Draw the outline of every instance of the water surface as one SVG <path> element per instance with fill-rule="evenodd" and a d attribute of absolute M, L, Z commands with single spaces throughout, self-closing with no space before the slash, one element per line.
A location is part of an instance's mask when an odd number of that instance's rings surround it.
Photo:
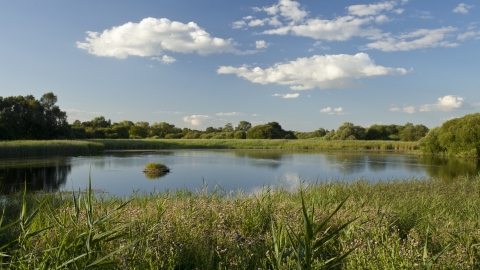
<path fill-rule="evenodd" d="M 135 192 L 150 192 L 186 188 L 194 190 L 206 187 L 222 189 L 227 192 L 241 190 L 247 193 L 255 191 L 269 185 L 282 185 L 288 188 L 295 188 L 303 181 L 353 181 L 363 178 L 372 182 L 408 179 L 412 177 L 423 178 L 433 178 L 449 181 L 467 173 L 474 175 L 480 172 L 479 160 L 466 160 L 449 158 L 421 157 L 417 156 L 350 152 L 290 152 L 271 150 L 177 150 L 173 151 L 108 153 L 103 155 L 88 157 L 62 157 L 11 159 L 0 160 L 0 188 L 5 194 L 22 188 L 25 180 L 30 191 L 48 191 L 85 189 L 91 173 L 92 188 L 120 196 L 127 196 Z M 147 162 L 162 162 L 172 169 L 171 173 L 157 176 L 147 175 L 141 171 Z"/>

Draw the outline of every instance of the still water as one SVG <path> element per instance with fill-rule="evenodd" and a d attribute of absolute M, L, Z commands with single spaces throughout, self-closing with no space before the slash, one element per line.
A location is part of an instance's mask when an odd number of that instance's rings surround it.
<path fill-rule="evenodd" d="M 29 191 L 68 191 L 86 188 L 91 173 L 92 188 L 119 196 L 127 196 L 135 192 L 151 192 L 186 188 L 194 190 L 201 189 L 206 185 L 210 188 L 218 188 L 227 192 L 241 190 L 246 193 L 254 192 L 267 185 L 281 185 L 287 188 L 295 188 L 303 181 L 353 181 L 363 178 L 371 182 L 407 179 L 411 177 L 440 179 L 444 181 L 451 181 L 457 177 L 466 174 L 475 175 L 480 172 L 480 161 L 448 158 L 421 157 L 417 156 L 350 152 L 295 152 L 256 150 L 245 151 L 235 150 L 230 151 L 200 150 L 177 150 L 173 151 L 141 152 L 120 152 L 88 157 L 59 157 L 16 159 L 0 159 L 0 189 L 3 194 L 22 189 L 26 180 Z M 141 171 L 147 162 L 162 162 L 171 168 L 171 173 L 158 176 L 147 175 Z"/>

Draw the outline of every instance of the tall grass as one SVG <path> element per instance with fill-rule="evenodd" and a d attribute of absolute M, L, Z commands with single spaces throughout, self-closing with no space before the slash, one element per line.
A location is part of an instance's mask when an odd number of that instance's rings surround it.
<path fill-rule="evenodd" d="M 1 269 L 24 269 L 30 267 L 43 268 L 46 258 L 56 268 L 158 269 L 290 269 L 328 267 L 332 261 L 343 269 L 478 269 L 480 265 L 480 175 L 461 177 L 450 183 L 426 179 L 412 179 L 373 184 L 362 180 L 352 183 L 339 182 L 306 184 L 293 191 L 282 188 L 266 188 L 261 192 L 253 194 L 238 193 L 226 193 L 221 189 L 181 190 L 132 195 L 129 199 L 95 194 L 76 195 L 66 194 L 34 194 L 27 196 L 23 204 L 21 196 L 2 200 L 5 209 L 0 227 L 0 250 L 2 257 Z M 109 266 L 100 265 L 103 259 Z"/>
<path fill-rule="evenodd" d="M 25 157 L 40 156 L 63 155 L 77 156 L 80 155 L 88 155 L 95 154 L 104 150 L 104 145 L 98 142 L 80 141 L 52 140 L 36 141 L 33 140 L 29 141 L 8 141 L 0 142 L 0 158 L 10 158 Z"/>
<path fill-rule="evenodd" d="M 376 150 L 405 151 L 418 150 L 418 142 L 383 141 L 363 141 L 359 140 L 343 141 L 309 140 L 266 140 L 252 139 L 246 140 L 224 139 L 195 139 L 183 140 L 179 139 L 173 140 L 163 139 L 159 140 L 147 139 L 142 140 L 92 140 L 95 142 L 99 142 L 105 145 L 105 150 L 135 150 L 174 149 L 275 149 L 298 150 Z"/>

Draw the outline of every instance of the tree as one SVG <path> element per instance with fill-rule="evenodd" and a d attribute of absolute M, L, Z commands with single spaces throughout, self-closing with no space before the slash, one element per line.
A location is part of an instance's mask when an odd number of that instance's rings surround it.
<path fill-rule="evenodd" d="M 250 122 L 244 121 L 240 121 L 235 130 L 236 131 L 241 131 L 248 132 L 249 129 L 253 127 L 252 126 Z"/>
<path fill-rule="evenodd" d="M 400 140 L 403 141 L 417 141 L 419 140 L 427 134 L 428 130 L 429 129 L 425 126 L 420 124 L 415 126 L 411 123 L 407 123 L 403 129 L 400 134 Z"/>
<path fill-rule="evenodd" d="M 342 126 L 339 127 L 335 133 L 335 135 L 330 139 L 335 140 L 361 140 L 365 139 L 366 132 L 365 128 L 364 128 L 360 126 L 356 126 L 352 123 L 346 122 L 344 122 Z"/>
<path fill-rule="evenodd" d="M 233 125 L 231 123 L 227 123 L 227 125 L 226 123 L 222 130 L 224 132 L 233 132 L 234 130 Z"/>
<path fill-rule="evenodd" d="M 419 143 L 420 149 L 422 153 L 434 154 L 438 154 L 444 152 L 446 149 L 440 145 L 439 139 L 438 139 L 440 132 L 440 127 L 435 127 L 429 130 L 429 131 L 424 138 L 420 139 Z"/>
<path fill-rule="evenodd" d="M 438 139 L 441 147 L 445 148 L 449 155 L 468 157 L 480 157 L 480 113 L 466 115 L 463 117 L 450 120 L 444 123 L 440 128 Z"/>
<path fill-rule="evenodd" d="M 367 140 L 388 140 L 390 134 L 385 125 L 375 125 L 377 124 L 370 126 L 367 130 L 365 138 Z"/>
<path fill-rule="evenodd" d="M 246 138 L 249 139 L 280 139 L 283 137 L 281 133 L 275 128 L 271 125 L 270 124 L 267 124 L 263 125 L 258 125 L 251 128 L 246 134 Z"/>

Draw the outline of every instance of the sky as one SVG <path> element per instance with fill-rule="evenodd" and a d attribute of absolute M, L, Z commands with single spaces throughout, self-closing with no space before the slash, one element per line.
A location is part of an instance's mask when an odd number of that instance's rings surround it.
<path fill-rule="evenodd" d="M 124 121 L 167 122 L 177 127 L 204 130 L 209 126 L 220 127 L 230 122 L 235 126 L 241 121 L 248 121 L 255 125 L 276 121 L 286 130 L 313 131 L 319 128 L 335 129 L 347 121 L 365 127 L 375 124 L 423 124 L 430 128 L 440 125 L 447 120 L 480 111 L 480 4 L 476 1 L 436 1 L 416 0 L 374 1 L 257 0 L 227 1 L 223 0 L 101 1 L 21 1 L 8 0 L 0 2 L 0 96 L 32 95 L 39 99 L 44 93 L 52 92 L 58 96 L 58 106 L 66 112 L 70 123 L 76 120 L 85 121 L 101 116 L 114 122 Z"/>

